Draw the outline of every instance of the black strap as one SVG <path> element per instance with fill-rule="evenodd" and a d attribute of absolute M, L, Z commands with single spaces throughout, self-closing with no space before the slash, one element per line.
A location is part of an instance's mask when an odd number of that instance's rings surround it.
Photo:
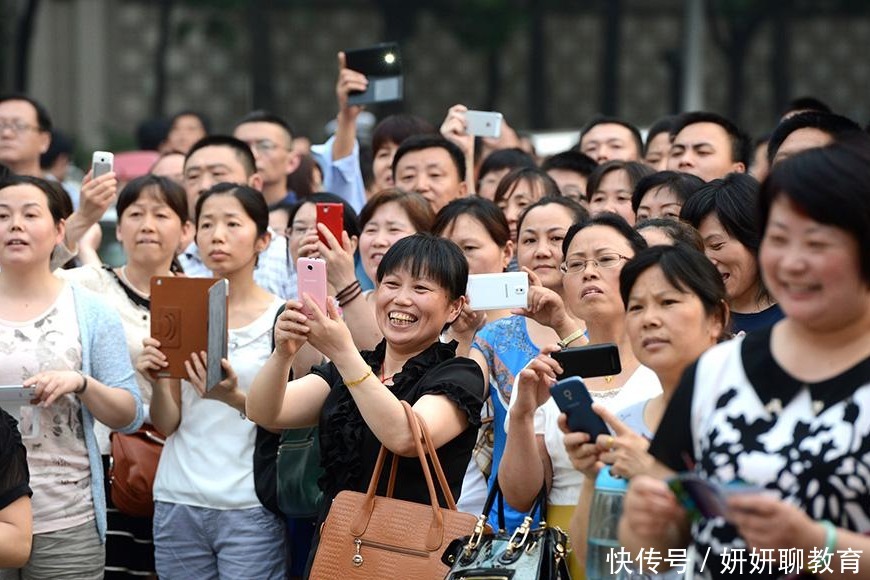
<path fill-rule="evenodd" d="M 117 274 L 112 267 L 103 264 L 103 269 L 104 269 L 111 273 L 129 299 L 135 304 L 141 308 L 148 310 L 150 310 L 150 299 L 143 297 L 127 285 Z"/>

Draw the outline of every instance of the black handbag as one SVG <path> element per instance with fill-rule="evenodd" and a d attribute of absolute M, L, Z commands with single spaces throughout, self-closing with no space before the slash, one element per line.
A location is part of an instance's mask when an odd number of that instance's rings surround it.
<path fill-rule="evenodd" d="M 472 535 L 452 541 L 442 556 L 442 561 L 452 568 L 444 580 L 454 580 L 482 578 L 493 580 L 569 580 L 571 576 L 568 567 L 569 549 L 568 536 L 558 527 L 548 527 L 544 519 L 546 504 L 546 487 L 542 487 L 535 504 L 522 523 L 512 535 L 505 532 L 504 503 L 496 478 L 490 491 L 483 511 Z M 493 533 L 486 531 L 487 516 L 497 498 L 498 506 L 499 530 Z M 540 514 L 540 525 L 532 529 L 536 509 Z"/>

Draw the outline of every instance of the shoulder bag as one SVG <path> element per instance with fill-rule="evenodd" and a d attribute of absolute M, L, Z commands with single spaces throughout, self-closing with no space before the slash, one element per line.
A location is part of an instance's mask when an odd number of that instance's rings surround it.
<path fill-rule="evenodd" d="M 322 501 L 323 494 L 317 482 L 323 471 L 320 464 L 319 428 L 317 427 L 298 429 L 287 429 L 282 432 L 277 454 L 277 494 L 279 510 L 288 517 L 299 518 L 313 517 L 318 515 Z"/>
<path fill-rule="evenodd" d="M 453 541 L 443 554 L 443 562 L 452 567 L 444 580 L 476 579 L 505 580 L 567 580 L 571 578 L 568 566 L 569 548 L 567 535 L 558 527 L 548 527 L 544 519 L 546 504 L 546 487 L 542 487 L 535 504 L 522 523 L 513 534 L 505 533 L 504 503 L 496 478 L 489 494 L 477 527 L 471 535 Z M 484 526 L 497 496 L 498 502 L 499 531 L 495 533 L 486 530 Z M 540 526 L 532 528 L 536 509 L 540 514 Z"/>
<path fill-rule="evenodd" d="M 410 578 L 422 580 L 442 579 L 450 568 L 441 561 L 441 555 L 451 539 L 472 533 L 478 518 L 473 515 L 456 511 L 454 500 L 427 429 L 407 402 L 402 401 L 414 438 L 430 497 L 430 505 L 393 499 L 398 464 L 397 457 L 393 457 L 386 497 L 375 496 L 387 453 L 385 446 L 381 448 L 367 493 L 343 491 L 336 496 L 321 530 L 321 537 L 310 575 L 311 580 Z M 440 508 L 426 456 L 427 450 L 448 508 Z"/>
<path fill-rule="evenodd" d="M 152 517 L 154 509 L 152 490 L 161 453 L 166 439 L 156 428 L 149 424 L 144 424 L 135 433 L 127 434 L 113 431 L 110 436 L 111 454 L 109 473 L 111 500 L 115 507 L 124 514 L 136 517 Z"/>

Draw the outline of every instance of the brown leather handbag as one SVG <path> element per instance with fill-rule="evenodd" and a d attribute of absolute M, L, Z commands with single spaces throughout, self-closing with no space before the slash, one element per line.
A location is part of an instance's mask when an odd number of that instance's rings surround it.
<path fill-rule="evenodd" d="M 403 401 L 403 406 L 413 432 L 418 455 L 430 495 L 430 505 L 393 499 L 398 461 L 393 457 L 386 498 L 375 495 L 387 454 L 385 446 L 381 448 L 367 493 L 343 491 L 336 496 L 321 530 L 321 537 L 310 575 L 311 580 L 347 580 L 392 578 L 443 579 L 450 569 L 441 561 L 441 553 L 455 538 L 471 534 L 478 520 L 477 516 L 457 511 L 454 500 L 425 424 L 415 413 L 409 404 Z M 440 508 L 426 456 L 427 450 L 448 508 Z"/>
<path fill-rule="evenodd" d="M 137 432 L 129 434 L 114 432 L 110 435 L 111 445 L 111 460 L 109 468 L 111 499 L 115 507 L 124 514 L 136 517 L 152 517 L 154 510 L 152 491 L 160 456 L 165 442 L 163 435 L 151 424 L 144 424 Z"/>

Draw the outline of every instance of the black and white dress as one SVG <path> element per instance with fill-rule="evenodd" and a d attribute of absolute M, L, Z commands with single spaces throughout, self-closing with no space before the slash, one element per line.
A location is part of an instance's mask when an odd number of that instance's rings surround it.
<path fill-rule="evenodd" d="M 870 357 L 837 376 L 818 383 L 806 384 L 792 377 L 774 360 L 770 347 L 771 327 L 714 347 L 687 370 L 663 418 L 650 449 L 651 454 L 674 471 L 687 471 L 692 465 L 702 477 L 725 483 L 738 479 L 762 487 L 804 510 L 814 521 L 830 520 L 834 525 L 860 533 L 870 533 Z M 690 552 L 694 552 L 696 577 L 708 578 L 733 577 L 725 568 L 722 552 L 747 547 L 735 528 L 720 518 L 693 523 Z M 776 578 L 777 563 L 766 576 Z M 699 569 L 706 556 L 704 571 Z"/>

